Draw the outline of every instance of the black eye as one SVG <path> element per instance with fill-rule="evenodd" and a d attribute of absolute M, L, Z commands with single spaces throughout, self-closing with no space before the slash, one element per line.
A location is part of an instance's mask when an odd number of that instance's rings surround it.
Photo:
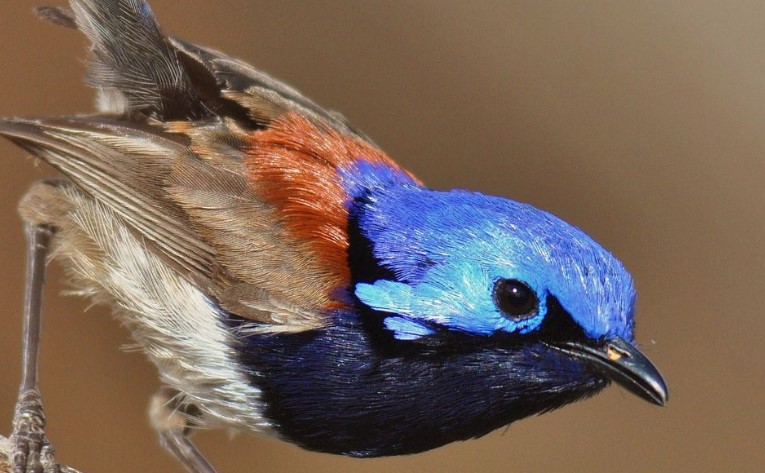
<path fill-rule="evenodd" d="M 537 296 L 531 288 L 525 283 L 519 280 L 513 279 L 501 279 L 496 282 L 494 293 L 494 298 L 497 308 L 505 315 L 514 318 L 524 318 L 536 315 L 538 304 Z"/>

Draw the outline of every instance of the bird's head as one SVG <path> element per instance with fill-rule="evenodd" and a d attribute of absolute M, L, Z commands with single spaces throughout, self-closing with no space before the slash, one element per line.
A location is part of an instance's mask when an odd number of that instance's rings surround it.
<path fill-rule="evenodd" d="M 401 342 L 419 343 L 445 335 L 458 333 L 495 340 L 503 339 L 517 346 L 541 344 L 586 365 L 600 377 L 613 380 L 647 400 L 660 405 L 667 400 L 667 389 L 657 369 L 634 345 L 635 290 L 631 276 L 616 258 L 579 229 L 550 214 L 523 203 L 462 190 L 434 191 L 417 186 L 398 185 L 378 187 L 357 197 L 353 216 L 378 270 L 358 280 L 353 291 L 360 302 L 385 316 L 383 325 Z"/>

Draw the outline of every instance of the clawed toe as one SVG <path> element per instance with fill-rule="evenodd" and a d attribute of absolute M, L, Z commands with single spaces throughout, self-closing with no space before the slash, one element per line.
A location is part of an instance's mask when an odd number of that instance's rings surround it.
<path fill-rule="evenodd" d="M 11 456 L 12 473 L 60 473 L 60 469 L 55 460 L 54 449 L 46 437 L 44 430 L 46 421 L 39 392 L 35 390 L 29 390 L 20 394 L 16 407 L 13 424 L 13 432 L 10 439 L 11 443 Z"/>

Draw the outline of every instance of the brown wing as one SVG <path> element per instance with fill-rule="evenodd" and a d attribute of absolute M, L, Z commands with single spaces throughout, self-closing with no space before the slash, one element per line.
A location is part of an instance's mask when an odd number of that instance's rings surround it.
<path fill-rule="evenodd" d="M 347 263 L 347 197 L 339 182 L 338 170 L 358 159 L 397 166 L 336 113 L 325 111 L 297 91 L 242 62 L 215 51 L 164 36 L 144 0 L 72 0 L 73 11 L 51 8 L 39 10 L 42 16 L 62 25 L 80 28 L 91 40 L 93 54 L 88 81 L 98 89 L 100 110 L 109 116 L 87 116 L 29 120 L 15 119 L 0 121 L 0 133 L 51 164 L 91 196 L 109 206 L 170 265 L 213 297 L 226 310 L 268 325 L 271 330 L 305 330 L 322 325 L 327 310 L 342 306 L 350 278 Z"/>
<path fill-rule="evenodd" d="M 0 121 L 0 134 L 49 163 L 87 193 L 112 209 L 158 254 L 185 277 L 214 297 L 223 308 L 244 317 L 271 325 L 270 330 L 298 330 L 318 327 L 322 321 L 321 313 L 331 301 L 318 276 L 322 270 L 314 255 L 299 245 L 285 243 L 291 240 L 274 214 L 273 208 L 255 195 L 245 176 L 240 142 L 231 133 L 225 141 L 217 140 L 203 157 L 193 153 L 187 136 L 159 131 L 155 128 L 102 117 L 71 117 L 39 120 L 9 119 Z M 222 132 L 212 125 L 194 129 L 193 135 L 218 135 Z"/>
<path fill-rule="evenodd" d="M 189 233 L 184 210 L 165 198 L 164 183 L 175 159 L 185 148 L 180 142 L 158 134 L 148 127 L 127 126 L 115 120 L 102 117 L 80 117 L 38 120 L 8 119 L 0 121 L 0 134 L 52 165 L 88 193 L 115 210 L 126 222 L 161 248 L 181 271 L 192 275 L 209 274 L 214 262 L 214 249 Z"/>

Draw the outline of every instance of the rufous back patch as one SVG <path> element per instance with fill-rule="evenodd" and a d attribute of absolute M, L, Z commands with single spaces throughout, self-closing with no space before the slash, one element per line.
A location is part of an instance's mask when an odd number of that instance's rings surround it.
<path fill-rule="evenodd" d="M 347 261 L 348 237 L 348 195 L 342 184 L 338 169 L 346 169 L 359 159 L 375 164 L 384 164 L 396 169 L 401 169 L 395 162 L 380 150 L 359 138 L 341 134 L 327 126 L 321 126 L 296 113 L 288 113 L 274 121 L 267 129 L 254 132 L 251 136 L 251 146 L 245 162 L 249 180 L 258 195 L 265 201 L 272 204 L 288 231 L 300 242 L 308 243 L 314 252 L 327 277 L 325 282 L 330 289 L 346 286 L 350 281 L 350 272 Z"/>

